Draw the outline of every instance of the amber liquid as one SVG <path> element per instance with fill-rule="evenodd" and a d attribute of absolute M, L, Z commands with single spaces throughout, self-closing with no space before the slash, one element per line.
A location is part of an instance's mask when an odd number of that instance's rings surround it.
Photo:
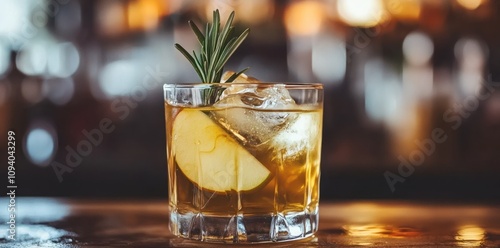
<path fill-rule="evenodd" d="M 318 108 L 314 108 L 279 111 L 279 115 L 293 116 L 274 133 L 267 135 L 271 139 L 257 145 L 243 141 L 238 136 L 238 130 L 228 130 L 228 126 L 217 124 L 222 127 L 242 146 L 267 168 L 271 172 L 271 176 L 254 189 L 244 192 L 229 190 L 225 192 L 217 192 L 206 190 L 187 178 L 177 163 L 175 155 L 172 151 L 172 126 L 176 116 L 183 108 L 165 104 L 166 116 L 167 152 L 169 179 L 169 200 L 171 216 L 170 228 L 174 234 L 187 238 L 218 242 L 259 242 L 263 240 L 276 241 L 301 238 L 312 235 L 317 230 L 317 217 L 319 197 L 319 189 L 322 111 Z M 278 135 L 299 119 L 311 121 L 304 130 L 296 130 L 298 137 L 306 137 L 302 140 L 292 139 L 292 142 L 281 142 L 278 147 L 272 138 L 285 137 L 292 134 Z M 208 115 L 217 123 L 217 113 L 225 113 L 225 109 L 203 108 L 197 108 Z M 295 235 L 293 230 L 288 230 L 298 221 L 302 234 Z M 222 225 L 234 225 L 237 230 L 232 231 L 231 227 L 222 227 L 216 231 L 219 220 Z M 300 217 L 287 218 L 289 214 Z M 253 224 L 252 217 L 260 224 Z M 207 230 L 202 230 L 206 226 Z"/>

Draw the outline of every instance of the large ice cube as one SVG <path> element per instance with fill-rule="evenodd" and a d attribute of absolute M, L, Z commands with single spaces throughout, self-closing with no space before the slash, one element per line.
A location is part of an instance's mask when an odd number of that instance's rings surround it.
<path fill-rule="evenodd" d="M 294 121 L 292 122 L 283 129 L 272 139 L 271 146 L 281 154 L 281 159 L 283 159 L 285 163 L 289 160 L 296 161 L 302 161 L 299 157 L 306 157 L 308 152 L 315 149 L 320 149 L 314 146 L 318 145 L 318 141 L 320 138 L 321 132 L 320 128 L 321 116 L 319 112 L 303 112 L 298 114 Z M 300 163 L 298 164 L 301 166 L 304 164 Z"/>
<path fill-rule="evenodd" d="M 264 85 L 255 84 L 243 86 L 241 85 L 231 85 L 221 94 L 220 99 L 214 106 L 221 109 L 212 112 L 212 117 L 241 141 L 245 145 L 256 146 L 267 142 L 296 117 L 285 109 L 295 108 L 296 104 L 290 95 L 284 84 Z"/>

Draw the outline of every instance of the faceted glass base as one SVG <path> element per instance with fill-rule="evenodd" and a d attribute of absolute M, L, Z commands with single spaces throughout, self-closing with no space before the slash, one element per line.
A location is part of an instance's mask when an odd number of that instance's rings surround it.
<path fill-rule="evenodd" d="M 318 225 L 318 216 L 317 211 L 311 213 L 307 211 L 301 212 L 292 212 L 264 215 L 237 215 L 224 217 L 218 216 L 211 216 L 204 213 L 181 213 L 173 211 L 170 216 L 170 229 L 174 235 L 184 238 L 206 242 L 227 243 L 260 243 L 279 242 L 297 240 L 312 236 L 317 231 Z"/>

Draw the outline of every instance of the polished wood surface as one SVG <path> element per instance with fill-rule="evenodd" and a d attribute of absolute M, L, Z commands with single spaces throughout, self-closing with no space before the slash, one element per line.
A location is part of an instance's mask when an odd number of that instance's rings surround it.
<path fill-rule="evenodd" d="M 414 201 L 351 201 L 349 202 L 322 202 L 320 206 L 320 227 L 316 237 L 304 241 L 262 245 L 264 247 L 346 247 L 357 246 L 382 247 L 500 247 L 500 204 L 474 204 L 426 203 Z M 85 200 L 45 198 L 17 198 L 16 203 L 16 241 L 9 241 L 4 230 L 0 235 L 0 247 L 113 247 L 118 246 L 141 247 L 220 247 L 220 244 L 207 244 L 180 239 L 172 236 L 167 227 L 168 216 L 166 200 Z M 5 224 L 9 219 L 6 207 L 1 207 L 5 213 L 0 213 L 0 221 Z M 0 201 L 0 206 L 8 206 L 8 201 L 4 196 Z"/>

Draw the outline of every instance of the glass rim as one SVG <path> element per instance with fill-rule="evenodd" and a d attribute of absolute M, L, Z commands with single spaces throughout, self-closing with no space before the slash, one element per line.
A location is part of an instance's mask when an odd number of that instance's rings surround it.
<path fill-rule="evenodd" d="M 282 85 L 286 88 L 291 89 L 323 89 L 323 84 L 319 83 L 309 83 L 287 82 L 259 82 L 257 83 L 172 83 L 168 83 L 163 85 L 163 89 L 167 89 L 184 88 L 186 89 L 191 88 L 209 88 L 212 86 L 217 86 L 222 88 L 226 88 L 232 85 L 242 86 L 257 87 L 261 86 L 266 87 L 274 86 L 278 85 Z"/>

